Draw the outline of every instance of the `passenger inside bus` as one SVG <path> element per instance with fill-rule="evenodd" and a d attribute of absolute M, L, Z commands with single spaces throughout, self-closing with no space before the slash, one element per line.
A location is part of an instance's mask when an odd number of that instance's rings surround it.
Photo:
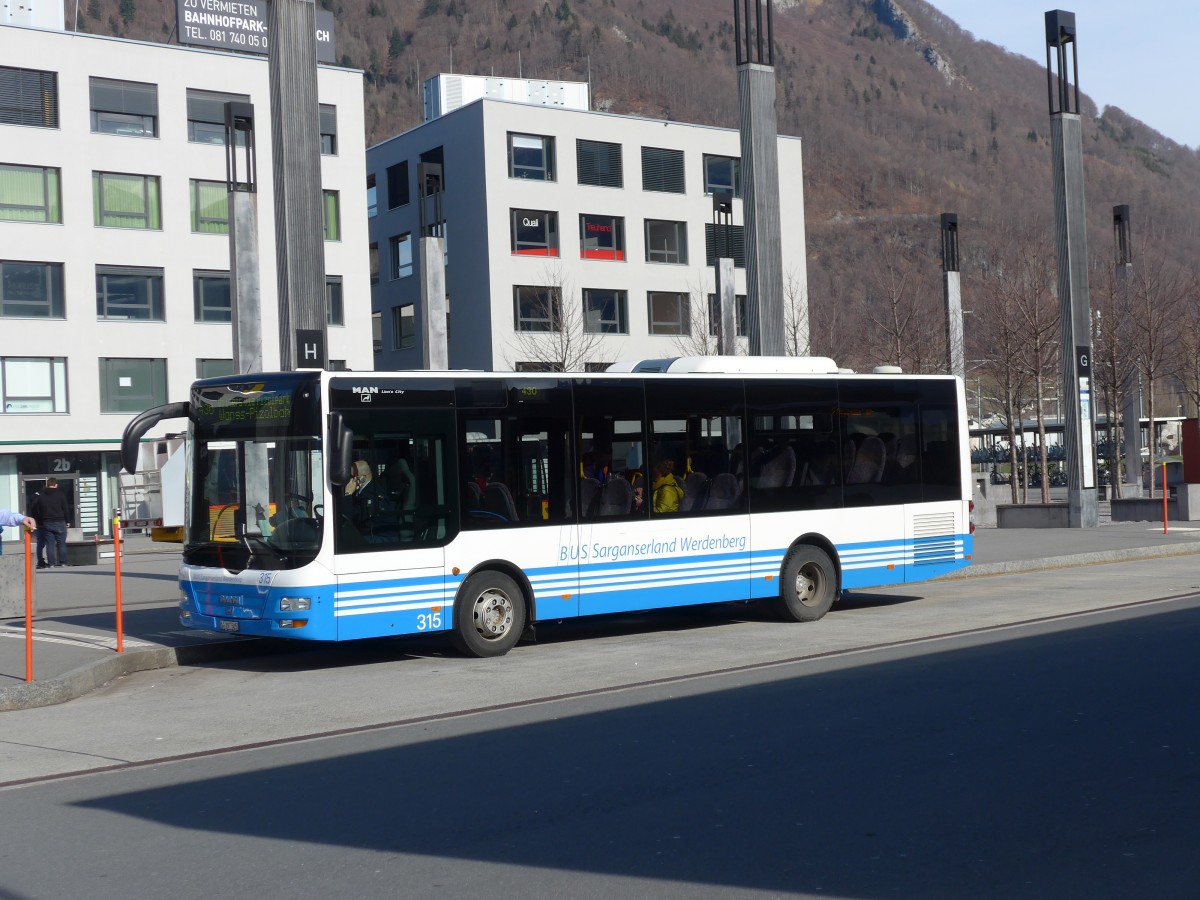
<path fill-rule="evenodd" d="M 684 491 L 674 473 L 675 467 L 674 459 L 664 458 L 657 463 L 652 471 L 653 485 L 653 513 L 658 514 L 673 514 L 679 511 L 681 501 L 684 495 Z"/>

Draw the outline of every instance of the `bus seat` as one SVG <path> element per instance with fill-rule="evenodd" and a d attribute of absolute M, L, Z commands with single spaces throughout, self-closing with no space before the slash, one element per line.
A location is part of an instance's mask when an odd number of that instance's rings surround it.
<path fill-rule="evenodd" d="M 846 484 L 861 484 L 877 482 L 881 480 L 884 469 L 886 452 L 883 442 L 878 436 L 868 435 L 862 441 L 856 452 L 853 465 L 847 470 Z"/>
<path fill-rule="evenodd" d="M 771 489 L 783 487 L 790 487 L 795 474 L 796 464 L 796 453 L 790 446 L 785 446 L 774 448 L 761 464 L 755 486 L 761 489 Z"/>
<path fill-rule="evenodd" d="M 518 521 L 518 516 L 513 498 L 506 484 L 494 481 L 488 483 L 483 493 L 483 507 L 486 511 L 511 521 Z"/>
<path fill-rule="evenodd" d="M 473 480 L 468 480 L 465 484 L 464 498 L 468 509 L 478 509 L 483 508 L 483 492 L 479 485 Z"/>
<path fill-rule="evenodd" d="M 741 486 L 736 476 L 730 473 L 720 473 L 712 479 L 705 506 L 706 510 L 721 510 L 733 508 L 736 504 L 741 492 Z"/>
<path fill-rule="evenodd" d="M 601 488 L 599 480 L 595 478 L 586 477 L 581 480 L 580 487 L 580 518 L 588 518 L 594 516 L 597 503 Z"/>
<path fill-rule="evenodd" d="M 598 515 L 602 517 L 628 515 L 632 509 L 633 499 L 633 488 L 627 480 L 621 477 L 613 476 L 603 487 L 600 497 Z"/>
<path fill-rule="evenodd" d="M 692 471 L 683 480 L 683 497 L 680 504 L 680 511 L 698 510 L 703 508 L 703 494 L 710 480 L 704 473 Z"/>

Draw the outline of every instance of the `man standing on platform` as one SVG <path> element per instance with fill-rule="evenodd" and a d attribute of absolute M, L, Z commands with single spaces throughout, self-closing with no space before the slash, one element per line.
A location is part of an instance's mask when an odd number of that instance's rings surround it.
<path fill-rule="evenodd" d="M 47 543 L 47 566 L 65 567 L 67 563 L 67 529 L 70 525 L 70 503 L 64 492 L 59 489 L 57 479 L 51 476 L 40 494 L 39 508 L 41 523 L 40 527 L 48 532 Z"/>

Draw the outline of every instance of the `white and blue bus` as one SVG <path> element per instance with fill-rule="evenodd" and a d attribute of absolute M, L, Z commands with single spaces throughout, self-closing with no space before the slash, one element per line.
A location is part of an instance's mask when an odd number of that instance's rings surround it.
<path fill-rule="evenodd" d="M 953 377 L 839 373 L 831 361 L 723 357 L 654 361 L 607 373 L 353 372 L 303 371 L 207 379 L 194 383 L 189 401 L 149 410 L 129 424 L 123 445 L 124 461 L 136 460 L 137 442 L 155 423 L 175 416 L 189 419 L 187 498 L 179 612 L 184 626 L 218 632 L 327 641 L 447 631 L 461 651 L 481 657 L 504 654 L 539 621 L 729 601 L 761 601 L 789 621 L 819 620 L 843 590 L 927 580 L 967 565 L 972 552 L 968 449 L 963 384 Z"/>

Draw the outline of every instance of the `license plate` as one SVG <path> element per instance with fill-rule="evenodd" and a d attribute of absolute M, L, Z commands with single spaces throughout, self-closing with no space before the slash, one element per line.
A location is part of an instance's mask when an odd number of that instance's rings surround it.
<path fill-rule="evenodd" d="M 219 625 L 221 632 L 239 632 L 240 623 L 236 621 L 221 621 Z"/>

